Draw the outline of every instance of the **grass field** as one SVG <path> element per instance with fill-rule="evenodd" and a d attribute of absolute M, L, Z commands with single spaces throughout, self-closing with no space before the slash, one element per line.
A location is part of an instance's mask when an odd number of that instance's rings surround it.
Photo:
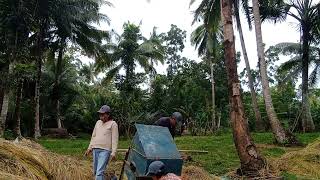
<path fill-rule="evenodd" d="M 200 166 L 212 174 L 218 175 L 222 175 L 228 172 L 236 169 L 239 165 L 239 161 L 233 142 L 231 133 L 222 133 L 222 134 L 211 136 L 194 136 L 196 137 L 189 136 L 177 137 L 175 141 L 179 149 L 194 150 L 205 150 L 210 152 L 207 154 L 192 154 L 193 161 L 187 163 Z M 87 136 L 75 139 L 42 139 L 38 142 L 51 151 L 62 154 L 82 157 L 84 152 L 88 146 L 90 137 Z M 297 148 L 282 147 L 273 145 L 273 137 L 271 133 L 254 133 L 253 136 L 255 142 L 263 155 L 268 158 L 278 157 L 289 151 L 297 150 Z M 307 144 L 314 141 L 316 138 L 320 137 L 320 133 L 308 133 L 306 134 L 297 134 L 298 138 L 304 143 Z M 119 148 L 128 148 L 131 140 L 121 139 L 119 143 Z M 118 159 L 123 159 L 124 154 L 118 153 Z"/>

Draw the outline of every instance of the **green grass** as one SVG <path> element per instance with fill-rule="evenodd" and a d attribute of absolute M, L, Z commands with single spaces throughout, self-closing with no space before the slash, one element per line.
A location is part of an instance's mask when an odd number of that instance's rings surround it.
<path fill-rule="evenodd" d="M 215 136 L 194 136 L 196 137 L 189 136 L 177 137 L 175 141 L 179 149 L 194 150 L 205 150 L 210 152 L 207 154 L 192 154 L 193 161 L 186 163 L 203 167 L 204 169 L 213 174 L 222 175 L 237 168 L 239 165 L 239 161 L 233 142 L 231 133 L 223 133 Z M 82 136 L 81 138 L 75 139 L 42 139 L 38 142 L 51 151 L 66 155 L 79 156 L 83 156 L 84 151 L 87 149 L 89 142 L 89 136 Z M 256 144 L 264 144 L 264 148 L 260 148 L 260 150 L 265 157 L 279 157 L 291 149 L 289 148 L 272 145 L 273 141 L 273 137 L 271 133 L 254 133 L 253 138 Z M 320 136 L 320 133 L 308 133 L 306 134 L 297 134 L 298 138 L 305 144 L 312 142 Z M 127 149 L 130 143 L 130 140 L 121 139 L 119 143 L 119 148 Z M 118 153 L 118 159 L 123 159 L 123 154 Z M 290 173 L 285 175 L 290 177 Z"/>
<path fill-rule="evenodd" d="M 83 156 L 84 153 L 88 147 L 90 139 L 91 138 L 79 139 L 81 138 L 77 139 L 43 139 L 39 140 L 39 143 L 46 148 L 53 152 L 54 152 L 65 155 L 79 156 Z M 130 141 L 128 140 L 120 139 L 118 148 L 128 148 Z"/>
<path fill-rule="evenodd" d="M 207 154 L 192 155 L 194 162 L 191 162 L 191 164 L 195 164 L 199 166 L 203 167 L 208 171 L 213 174 L 223 174 L 229 171 L 235 167 L 239 164 L 239 160 L 236 153 L 232 139 L 232 135 L 226 134 L 225 135 L 206 137 L 181 137 L 176 139 L 176 143 L 179 149 L 205 150 L 210 152 Z"/>

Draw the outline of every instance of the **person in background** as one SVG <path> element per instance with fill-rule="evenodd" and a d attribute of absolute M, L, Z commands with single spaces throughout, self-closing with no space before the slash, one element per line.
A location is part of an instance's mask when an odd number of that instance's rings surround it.
<path fill-rule="evenodd" d="M 174 138 L 175 134 L 176 126 L 178 122 L 181 123 L 182 123 L 183 118 L 181 113 L 179 112 L 175 112 L 170 116 L 172 117 L 162 117 L 153 124 L 155 125 L 165 127 L 167 127 L 169 130 L 173 138 Z"/>
<path fill-rule="evenodd" d="M 100 120 L 97 121 L 94 128 L 89 146 L 85 154 L 86 156 L 93 152 L 93 170 L 96 180 L 105 180 L 104 172 L 110 160 L 115 160 L 115 157 L 118 144 L 118 126 L 116 122 L 112 120 L 110 107 L 106 105 L 103 105 L 98 112 Z"/>
<path fill-rule="evenodd" d="M 164 163 L 160 161 L 154 161 L 149 165 L 147 174 L 145 175 L 152 177 L 153 180 L 180 180 L 182 179 L 178 176 L 172 173 L 167 173 L 166 171 L 166 167 Z"/>

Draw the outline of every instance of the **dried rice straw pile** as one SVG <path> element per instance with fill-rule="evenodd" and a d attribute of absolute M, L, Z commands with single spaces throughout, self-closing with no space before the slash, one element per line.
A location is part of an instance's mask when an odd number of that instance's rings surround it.
<path fill-rule="evenodd" d="M 20 176 L 13 175 L 8 173 L 0 172 L 0 179 L 3 180 L 26 180 L 28 179 Z"/>
<path fill-rule="evenodd" d="M 221 178 L 211 175 L 207 172 L 201 168 L 194 166 L 186 166 L 188 167 L 184 167 L 183 169 L 181 178 L 184 180 L 220 180 Z"/>
<path fill-rule="evenodd" d="M 273 163 L 273 167 L 281 171 L 286 171 L 292 174 L 305 177 L 305 178 L 316 179 L 320 179 L 320 138 L 313 143 L 310 144 L 305 148 L 301 150 L 286 153 L 280 158 Z"/>
<path fill-rule="evenodd" d="M 91 163 L 82 160 L 78 160 L 74 158 L 67 156 L 58 155 L 50 152 L 46 150 L 40 145 L 36 143 L 29 140 L 23 140 L 19 142 L 15 142 L 0 140 L 0 179 L 35 179 L 44 180 L 48 179 L 61 180 L 69 180 L 84 179 L 82 180 L 92 179 Z"/>

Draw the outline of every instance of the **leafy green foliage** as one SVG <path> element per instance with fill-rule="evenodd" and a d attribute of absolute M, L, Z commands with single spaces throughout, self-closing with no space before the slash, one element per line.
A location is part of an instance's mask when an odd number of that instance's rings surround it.
<path fill-rule="evenodd" d="M 278 70 L 279 72 L 280 73 L 284 75 L 284 81 L 289 79 L 293 80 L 292 79 L 296 81 L 298 76 L 302 73 L 302 64 L 301 45 L 298 43 L 279 43 L 273 48 L 277 48 L 278 53 L 284 54 L 282 55 L 290 56 L 290 59 L 281 65 Z M 319 62 L 320 57 L 319 52 L 320 51 L 319 47 L 315 46 L 310 46 L 309 59 L 309 68 L 313 68 L 309 77 L 309 83 L 311 87 L 316 85 L 319 81 L 320 61 Z"/>
<path fill-rule="evenodd" d="M 170 30 L 166 33 L 161 34 L 162 39 L 165 43 L 166 50 L 166 58 L 168 66 L 167 73 L 168 71 L 168 76 L 170 77 L 178 72 L 179 68 L 180 68 L 182 63 L 181 60 L 186 58 L 181 57 L 180 53 L 182 52 L 185 47 L 184 43 L 185 41 L 186 35 L 186 31 L 182 30 L 175 25 L 172 24 Z"/>

